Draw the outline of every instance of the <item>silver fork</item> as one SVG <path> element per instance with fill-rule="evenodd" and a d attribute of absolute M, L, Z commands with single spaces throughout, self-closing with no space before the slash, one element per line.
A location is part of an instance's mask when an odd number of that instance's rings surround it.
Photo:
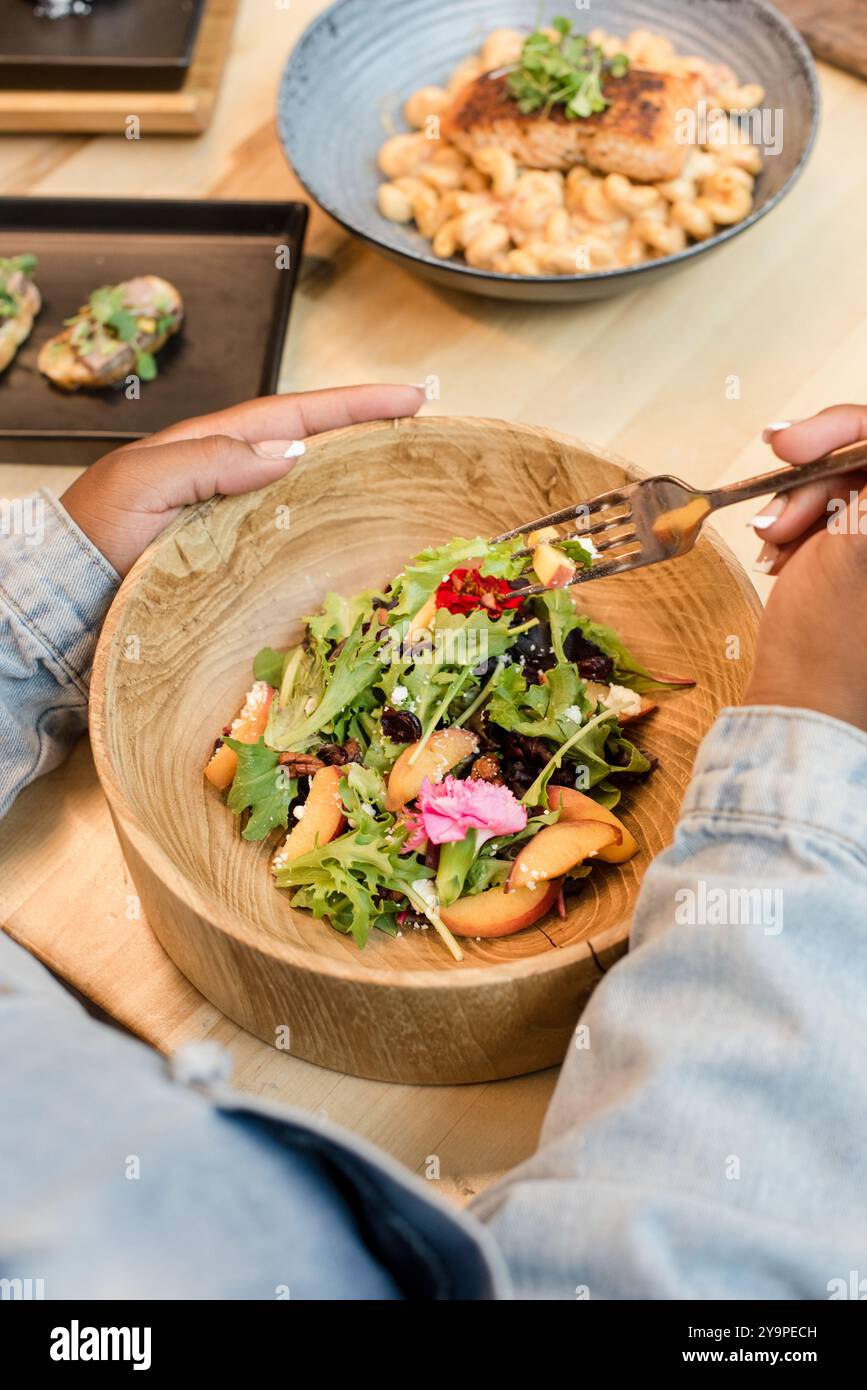
<path fill-rule="evenodd" d="M 595 553 L 593 566 L 578 570 L 567 587 L 590 580 L 615 575 L 683 555 L 694 546 L 706 516 L 721 508 L 774 492 L 787 492 L 833 475 L 867 467 L 867 442 L 863 441 L 838 450 L 808 464 L 784 468 L 739 482 L 705 491 L 695 489 L 673 477 L 663 475 L 632 483 L 525 524 L 494 538 L 496 542 L 570 522 L 578 523 L 575 529 L 551 542 L 592 539 Z M 546 592 L 546 586 L 540 585 L 513 591 L 525 598 Z M 603 563 L 595 563 L 595 555 L 605 556 Z M 516 554 L 532 555 L 531 548 Z"/>

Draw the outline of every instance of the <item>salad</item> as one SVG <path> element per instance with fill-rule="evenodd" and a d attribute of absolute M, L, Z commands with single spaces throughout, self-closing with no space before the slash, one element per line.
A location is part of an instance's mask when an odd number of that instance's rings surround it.
<path fill-rule="evenodd" d="M 614 631 L 579 612 L 568 583 L 578 568 L 593 563 L 589 548 L 542 531 L 534 535 L 498 542 L 463 537 L 420 553 L 387 587 L 346 597 L 329 592 L 321 611 L 305 620 L 305 640 L 285 652 L 265 647 L 253 661 L 254 682 L 239 716 L 218 737 L 204 776 L 226 796 L 247 840 L 258 841 L 281 832 L 271 866 L 277 888 L 363 948 L 371 931 L 435 930 L 457 961 L 462 959 L 457 937 L 504 937 L 534 923 L 555 906 L 565 916 L 565 896 L 577 890 L 594 860 L 621 864 L 638 850 L 634 838 L 613 812 L 624 788 L 649 775 L 653 766 L 625 731 L 655 708 L 649 693 L 694 682 L 655 677 L 630 655 Z M 549 587 L 539 597 L 521 597 L 537 579 Z"/>

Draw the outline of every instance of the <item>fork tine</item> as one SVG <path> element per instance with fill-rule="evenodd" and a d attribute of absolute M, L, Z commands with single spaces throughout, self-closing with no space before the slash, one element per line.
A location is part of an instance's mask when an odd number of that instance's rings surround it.
<path fill-rule="evenodd" d="M 608 540 L 604 540 L 595 545 L 595 549 L 597 553 L 602 553 L 624 543 L 640 540 L 637 534 L 634 530 L 625 534 L 613 537 Z"/>
<path fill-rule="evenodd" d="M 629 511 L 611 518 L 606 517 L 595 525 L 578 533 L 566 535 L 553 542 L 554 547 L 567 541 L 580 542 L 587 538 L 613 529 L 619 525 L 628 525 L 633 520 L 631 509 Z M 533 553 L 533 549 L 526 548 L 515 553 L 515 558 L 530 557 Z M 601 545 L 596 549 L 603 549 Z"/>
<path fill-rule="evenodd" d="M 601 494 L 590 501 L 576 504 L 519 526 L 494 538 L 491 543 L 496 544 L 514 537 L 569 521 L 575 521 L 599 511 L 607 505 L 614 505 L 629 501 L 626 495 L 620 488 L 607 493 Z"/>

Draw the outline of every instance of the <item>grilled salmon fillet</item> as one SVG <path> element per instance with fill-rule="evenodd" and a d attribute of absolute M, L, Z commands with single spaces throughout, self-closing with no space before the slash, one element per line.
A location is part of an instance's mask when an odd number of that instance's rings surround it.
<path fill-rule="evenodd" d="M 609 78 L 603 90 L 610 105 L 602 112 L 586 118 L 568 119 L 563 105 L 554 106 L 549 113 L 523 114 L 509 91 L 506 76 L 483 75 L 461 89 L 442 121 L 442 135 L 467 154 L 493 144 L 508 150 L 523 168 L 566 170 L 580 163 L 604 173 L 618 173 L 636 181 L 653 182 L 678 177 L 689 146 L 676 140 L 678 112 L 694 107 L 700 93 L 697 80 L 632 67 L 623 78 Z"/>

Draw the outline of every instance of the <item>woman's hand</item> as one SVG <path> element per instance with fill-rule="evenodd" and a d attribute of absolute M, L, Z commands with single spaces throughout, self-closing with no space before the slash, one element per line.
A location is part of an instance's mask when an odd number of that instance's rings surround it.
<path fill-rule="evenodd" d="M 159 535 L 184 505 L 208 499 L 217 493 L 233 495 L 260 489 L 286 473 L 303 449 L 302 439 L 325 431 L 365 421 L 415 415 L 424 400 L 423 389 L 412 386 L 371 385 L 267 397 L 212 414 L 188 420 L 117 450 L 96 462 L 63 493 L 62 502 L 70 516 L 122 577 L 146 547 Z"/>
<path fill-rule="evenodd" d="M 743 702 L 749 704 L 775 704 L 815 709 L 867 730 L 867 474 L 850 472 L 775 498 L 753 522 L 764 543 L 757 567 L 779 577 L 765 610 L 754 672 Z M 773 431 L 770 442 L 779 458 L 794 465 L 807 463 L 832 450 L 867 438 L 867 406 L 834 406 L 805 421 Z"/>

